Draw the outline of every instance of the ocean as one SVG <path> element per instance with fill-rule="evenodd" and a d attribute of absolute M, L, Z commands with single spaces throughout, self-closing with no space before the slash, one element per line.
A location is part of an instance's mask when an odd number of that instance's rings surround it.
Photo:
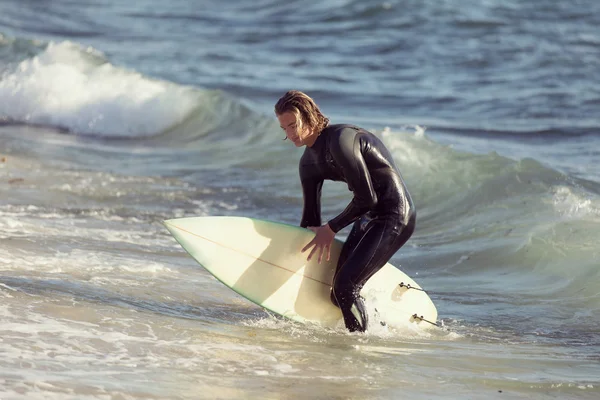
<path fill-rule="evenodd" d="M 400 0 L 244 1 L 186 0 L 125 2 L 116 0 L 1 0 L 0 5 L 0 399 L 555 399 L 598 399 L 600 393 L 600 2 L 589 0 Z M 291 88 L 310 94 L 333 123 L 354 123 L 378 135 L 392 152 L 416 205 L 418 216 L 415 234 L 391 260 L 427 291 L 438 308 L 440 330 L 374 328 L 363 334 L 303 325 L 274 316 L 219 283 L 180 247 L 162 224 L 168 218 L 230 214 L 298 224 L 303 204 L 297 165 L 302 152 L 286 140 L 272 110 L 276 100 Z M 327 219 L 337 215 L 352 198 L 345 184 L 326 182 L 323 191 L 323 216 Z"/>

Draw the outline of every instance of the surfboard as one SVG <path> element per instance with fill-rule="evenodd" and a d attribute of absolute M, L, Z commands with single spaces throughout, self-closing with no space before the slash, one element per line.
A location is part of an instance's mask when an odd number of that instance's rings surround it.
<path fill-rule="evenodd" d="M 283 223 L 253 218 L 229 216 L 210 216 L 172 219 L 164 221 L 166 227 L 183 248 L 202 266 L 218 280 L 252 302 L 281 316 L 303 323 L 310 323 L 330 328 L 344 326 L 341 312 L 330 300 L 331 285 L 337 262 L 343 243 L 336 239 L 332 245 L 330 261 L 323 260 L 319 265 L 315 256 L 309 263 L 306 259 L 309 252 L 301 253 L 301 249 L 313 239 L 314 233 L 307 229 Z M 436 325 L 437 309 L 427 293 L 411 278 L 394 266 L 388 263 L 367 281 L 361 292 L 369 312 L 373 311 L 376 319 L 370 318 L 370 324 L 378 322 L 393 327 L 417 326 L 421 328 L 429 328 Z"/>

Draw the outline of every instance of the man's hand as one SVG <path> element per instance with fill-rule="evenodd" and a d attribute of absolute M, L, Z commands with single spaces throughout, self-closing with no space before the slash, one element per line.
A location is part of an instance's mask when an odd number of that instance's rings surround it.
<path fill-rule="evenodd" d="M 330 259 L 330 254 L 331 244 L 334 238 L 336 233 L 332 231 L 328 224 L 318 227 L 307 227 L 311 230 L 316 234 L 312 241 L 307 244 L 301 251 L 304 252 L 312 247 L 312 249 L 308 256 L 307 260 L 310 261 L 315 252 L 315 251 L 319 251 L 318 259 L 318 263 L 321 263 L 323 257 L 323 253 L 326 252 L 326 260 L 329 261 Z"/>

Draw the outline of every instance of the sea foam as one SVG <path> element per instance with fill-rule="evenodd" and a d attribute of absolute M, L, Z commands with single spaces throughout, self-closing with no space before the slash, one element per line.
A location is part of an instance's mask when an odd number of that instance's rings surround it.
<path fill-rule="evenodd" d="M 193 88 L 148 78 L 138 73 L 114 66 L 107 61 L 103 54 L 91 48 L 85 48 L 68 41 L 57 43 L 50 43 L 42 53 L 23 61 L 0 78 L 0 98 L 7 100 L 0 102 L 0 118 L 26 123 L 56 126 L 61 127 L 78 134 L 117 137 L 138 137 L 155 135 L 182 121 L 197 105 L 197 92 Z"/>

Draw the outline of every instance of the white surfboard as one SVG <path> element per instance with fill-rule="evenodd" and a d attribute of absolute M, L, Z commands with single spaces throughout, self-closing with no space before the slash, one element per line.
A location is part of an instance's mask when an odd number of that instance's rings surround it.
<path fill-rule="evenodd" d="M 310 262 L 305 261 L 309 252 L 301 253 L 301 249 L 315 236 L 310 230 L 286 224 L 257 219 L 241 217 L 216 216 L 173 219 L 165 221 L 166 227 L 186 251 L 221 282 L 249 300 L 275 313 L 299 322 L 316 324 L 327 327 L 343 326 L 341 311 L 330 301 L 330 291 L 337 260 L 343 243 L 336 239 L 331 249 L 331 260 L 318 263 L 315 256 Z M 412 279 L 395 267 L 388 263 L 367 281 L 361 292 L 369 310 L 376 309 L 377 322 L 371 319 L 370 323 L 383 323 L 393 327 L 405 327 L 416 323 L 422 328 L 434 327 L 437 317 L 437 310 L 430 298 Z"/>

